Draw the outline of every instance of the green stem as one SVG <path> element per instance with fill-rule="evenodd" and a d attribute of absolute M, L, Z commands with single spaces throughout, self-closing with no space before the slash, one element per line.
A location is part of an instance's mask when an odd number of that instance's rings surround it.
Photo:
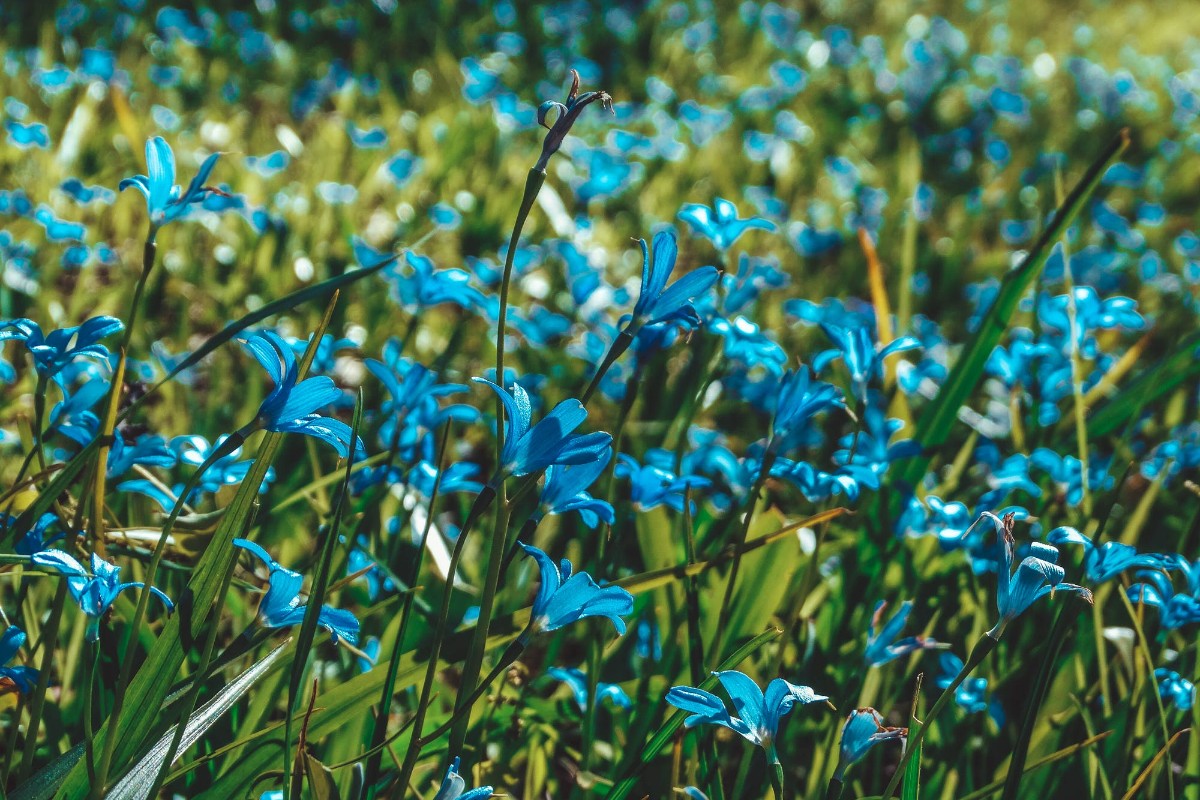
<path fill-rule="evenodd" d="M 942 693 L 929 711 L 924 722 L 915 733 L 911 729 L 905 753 L 882 796 L 886 798 L 892 797 L 904 775 L 909 762 L 907 754 L 921 745 L 927 731 L 946 705 L 952 700 L 958 688 L 962 683 L 986 658 L 994 649 L 999 641 L 989 633 L 984 634 L 975 645 L 963 667 L 953 681 Z"/>
<path fill-rule="evenodd" d="M 785 800 L 784 777 L 782 765 L 777 759 L 772 765 L 772 770 L 771 774 L 772 786 L 776 800 Z"/>
<path fill-rule="evenodd" d="M 447 571 L 447 580 L 439 615 L 433 627 L 434 633 L 432 646 L 413 725 L 413 730 L 397 784 L 403 789 L 407 787 L 420 754 L 422 728 L 429 706 L 442 649 L 447 631 L 450 607 L 458 564 L 461 560 L 465 542 L 474 525 L 496 497 L 496 489 L 488 484 L 477 496 L 455 543 Z"/>
<path fill-rule="evenodd" d="M 495 680 L 519 658 L 525 649 L 525 637 L 524 635 L 511 643 L 491 671 L 475 688 L 466 700 L 458 703 L 454 713 L 436 729 L 418 739 L 419 746 L 422 747 L 434 741 L 449 730 L 461 719 L 469 717 L 469 713 L 474 704 L 481 698 Z"/>
<path fill-rule="evenodd" d="M 31 774 L 36 748 L 36 743 L 44 706 L 44 702 L 51 672 L 53 667 L 53 659 L 68 588 L 68 581 L 62 579 L 57 587 L 50 616 L 41 635 L 42 659 L 37 682 L 30 706 L 30 719 L 26 733 L 25 746 L 17 782 L 23 784 Z"/>
<path fill-rule="evenodd" d="M 605 375 L 612 365 L 631 345 L 640 327 L 631 323 L 618 336 L 608 350 L 595 374 L 589 383 L 580 399 L 584 406 L 588 403 Z"/>
<path fill-rule="evenodd" d="M 724 647 L 724 640 L 732 613 L 731 607 L 742 556 L 757 501 L 766 483 L 775 460 L 774 441 L 768 443 L 756 481 L 746 501 L 743 521 L 737 538 L 733 545 L 734 549 L 729 573 L 719 614 L 717 628 L 711 652 L 712 657 L 719 659 Z"/>
<path fill-rule="evenodd" d="M 835 776 L 830 779 L 825 795 L 825 800 L 840 800 L 844 787 L 842 780 Z"/>

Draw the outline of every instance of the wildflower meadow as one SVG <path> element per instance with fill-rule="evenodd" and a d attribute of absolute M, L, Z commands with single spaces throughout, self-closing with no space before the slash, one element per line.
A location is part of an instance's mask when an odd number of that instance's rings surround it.
<path fill-rule="evenodd" d="M 0 18 L 0 798 L 201 798 L 670 800 L 1200 798 L 1200 246 L 1200 9 L 1185 2 L 867 2 L 223 0 L 168 5 L 150 0 L 2 2 Z"/>

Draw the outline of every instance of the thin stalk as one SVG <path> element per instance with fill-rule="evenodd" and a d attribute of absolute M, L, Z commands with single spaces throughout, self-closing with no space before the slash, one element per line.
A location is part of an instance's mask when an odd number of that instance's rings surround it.
<path fill-rule="evenodd" d="M 39 373 L 34 396 L 34 416 L 32 432 L 33 444 L 23 461 L 13 482 L 14 486 L 21 483 L 34 459 L 38 459 L 41 469 L 45 470 L 44 456 L 42 452 L 43 440 L 42 426 L 44 421 L 45 403 L 45 396 L 48 386 L 48 378 Z"/>
<path fill-rule="evenodd" d="M 928 713 L 925 720 L 913 734 L 910 726 L 910 735 L 905 753 L 882 795 L 886 799 L 893 796 L 903 777 L 909 762 L 906 754 L 921 745 L 927 731 L 943 709 L 955 695 L 958 688 L 967 677 L 981 664 L 997 645 L 998 641 L 986 632 L 974 646 L 965 664 L 953 681 L 941 694 Z"/>
<path fill-rule="evenodd" d="M 825 800 L 840 800 L 844 787 L 843 781 L 835 776 L 830 778 L 825 795 Z"/>
<path fill-rule="evenodd" d="M 745 515 L 737 539 L 733 544 L 734 550 L 731 565 L 719 614 L 717 628 L 710 655 L 719 659 L 723 649 L 726 632 L 732 613 L 731 606 L 741 561 L 758 498 L 764 487 L 775 460 L 774 442 L 770 442 L 764 455 L 758 476 L 745 504 Z"/>
<path fill-rule="evenodd" d="M 501 575 L 501 566 L 504 561 L 506 540 L 511 517 L 510 504 L 503 497 L 496 503 L 494 529 L 489 546 L 486 576 L 480 602 L 478 619 L 467 660 L 464 664 L 461 676 L 459 700 L 456 704 L 454 716 L 459 719 L 450 736 L 450 750 L 458 754 L 465 742 L 467 729 L 470 719 L 469 708 L 463 710 L 462 699 L 464 694 L 468 695 L 468 705 L 476 699 L 476 684 L 484 655 L 490 619 L 493 613 Z"/>
<path fill-rule="evenodd" d="M 621 331 L 606 353 L 600 365 L 580 399 L 584 406 L 588 403 L 608 370 L 612 365 L 630 347 L 641 325 L 631 324 Z"/>
<path fill-rule="evenodd" d="M 776 760 L 772 765 L 771 778 L 772 782 L 772 786 L 776 800 L 785 800 L 784 779 L 782 764 Z"/>
<path fill-rule="evenodd" d="M 434 637 L 413 725 L 413 731 L 401 770 L 398 785 L 407 788 L 420 753 L 422 728 L 429 706 L 438 669 L 438 665 L 448 626 L 449 613 L 457 567 L 461 559 L 465 542 L 473 526 L 496 497 L 496 488 L 488 484 L 477 496 L 454 546 L 447 572 L 447 581 L 438 618 L 434 627 Z"/>
<path fill-rule="evenodd" d="M 448 731 L 462 718 L 469 717 L 469 711 L 488 689 L 492 683 L 516 661 L 524 651 L 526 646 L 524 635 L 509 645 L 489 674 L 483 679 L 464 702 L 459 703 L 452 715 L 438 727 L 429 733 L 417 739 L 420 748 L 432 742 Z"/>

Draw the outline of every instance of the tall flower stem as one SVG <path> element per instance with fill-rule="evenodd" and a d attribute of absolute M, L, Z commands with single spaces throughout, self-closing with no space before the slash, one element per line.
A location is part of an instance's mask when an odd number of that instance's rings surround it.
<path fill-rule="evenodd" d="M 118 352 L 118 362 L 105 404 L 106 414 L 101 433 L 101 444 L 97 452 L 97 469 L 95 475 L 92 516 L 92 532 L 93 544 L 103 555 L 104 549 L 104 499 L 106 492 L 106 465 L 115 426 L 120 397 L 123 386 L 126 361 L 146 284 L 154 266 L 157 248 L 155 240 L 156 228 L 153 224 L 143 248 L 142 270 L 134 288 L 128 315 Z"/>
<path fill-rule="evenodd" d="M 497 496 L 496 488 L 488 484 L 476 497 L 455 543 L 447 570 L 447 581 L 438 617 L 434 626 L 434 634 L 427 667 L 418 702 L 408 749 L 401 770 L 398 785 L 405 791 L 421 752 L 422 727 L 429 707 L 442 649 L 447 631 L 449 614 L 455 579 L 464 548 L 464 544 L 473 527 Z"/>
<path fill-rule="evenodd" d="M 598 387 L 601 381 L 614 362 L 627 350 L 634 340 L 640 326 L 635 327 L 631 324 L 621 331 L 606 353 L 600 365 L 580 399 L 583 404 L 587 404 Z"/>
<path fill-rule="evenodd" d="M 509 505 L 502 481 L 497 487 L 498 499 L 495 530 L 489 546 L 484 591 L 481 599 L 480 614 L 462 671 L 460 696 L 473 694 L 481 665 L 490 627 L 490 618 L 504 554 Z M 546 177 L 545 170 L 534 166 L 528 172 L 524 190 L 506 253 L 501 282 L 495 346 L 496 350 L 495 381 L 500 386 L 505 386 L 505 343 L 507 314 L 512 273 L 516 251 L 525 223 Z M 497 396 L 496 405 L 497 432 L 496 463 L 501 465 L 505 438 L 503 401 Z M 460 747 L 465 738 L 466 719 L 454 728 L 450 742 Z"/>
<path fill-rule="evenodd" d="M 42 450 L 44 437 L 42 431 L 45 409 L 45 397 L 48 386 L 48 380 L 44 375 L 39 375 L 34 394 L 34 415 L 32 432 L 33 446 L 26 455 L 18 472 L 11 485 L 15 486 L 21 483 L 34 459 L 38 459 L 40 466 L 45 470 L 44 457 Z"/>
<path fill-rule="evenodd" d="M 772 774 L 771 772 L 772 786 L 776 800 L 785 800 L 784 779 L 782 764 L 776 760 L 772 765 Z"/>
<path fill-rule="evenodd" d="M 835 776 L 830 778 L 825 795 L 825 800 L 840 800 L 844 787 L 843 781 Z"/>
<path fill-rule="evenodd" d="M 904 775 L 909 762 L 907 754 L 920 746 L 927 731 L 942 710 L 954 697 L 958 688 L 963 682 L 986 658 L 994 649 L 999 641 L 989 633 L 984 634 L 975 645 L 961 670 L 948 687 L 943 691 L 926 716 L 925 720 L 913 734 L 910 726 L 910 734 L 904 755 L 882 795 L 885 799 L 892 797 Z"/>
<path fill-rule="evenodd" d="M 733 544 L 734 549 L 731 562 L 731 566 L 719 614 L 717 628 L 710 655 L 715 659 L 720 660 L 724 645 L 724 640 L 732 613 L 731 607 L 742 555 L 755 509 L 776 458 L 774 441 L 770 441 L 764 454 L 758 476 L 745 504 L 744 518 L 737 539 Z"/>

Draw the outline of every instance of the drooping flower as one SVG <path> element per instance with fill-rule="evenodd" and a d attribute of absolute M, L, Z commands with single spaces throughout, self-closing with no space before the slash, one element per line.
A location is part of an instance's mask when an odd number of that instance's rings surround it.
<path fill-rule="evenodd" d="M 879 712 L 872 708 L 860 708 L 850 713 L 843 727 L 839 748 L 839 760 L 834 776 L 839 782 L 844 779 L 845 770 L 862 759 L 872 747 L 881 742 L 907 738 L 908 728 L 885 726 Z"/>
<path fill-rule="evenodd" d="M 714 724 L 731 729 L 756 745 L 764 748 L 771 763 L 779 763 L 775 743 L 780 722 L 797 703 L 803 705 L 828 699 L 807 686 L 793 684 L 782 678 L 775 678 L 768 684 L 765 694 L 752 679 L 738 671 L 730 670 L 715 673 L 732 702 L 739 716 L 730 715 L 723 701 L 715 695 L 702 689 L 685 686 L 672 687 L 666 697 L 667 702 L 691 715 L 684 722 L 689 728 L 699 724 Z"/>
<path fill-rule="evenodd" d="M 18 340 L 23 342 L 33 358 L 36 371 L 44 379 L 54 378 L 76 358 L 83 357 L 107 363 L 109 359 L 109 351 L 104 345 L 98 344 L 100 340 L 123 330 L 124 326 L 120 320 L 112 317 L 98 316 L 88 320 L 81 325 L 52 331 L 49 335 L 44 335 L 39 325 L 30 319 L 22 318 L 0 322 L 0 341 Z"/>
<path fill-rule="evenodd" d="M 155 136 L 147 141 L 145 150 L 148 176 L 139 174 L 121 181 L 118 188 L 122 191 L 130 187 L 137 188 L 145 197 L 150 218 L 150 231 L 147 239 L 152 242 L 159 227 L 187 215 L 190 206 L 203 202 L 213 190 L 204 186 L 219 156 L 217 152 L 208 156 L 185 191 L 175 184 L 176 176 L 176 164 L 172 149 L 162 137 Z"/>
<path fill-rule="evenodd" d="M 494 789 L 490 786 L 485 786 L 467 791 L 464 778 L 459 774 L 460 758 L 455 756 L 438 791 L 432 800 L 483 800 L 492 796 Z"/>
<path fill-rule="evenodd" d="M 1056 592 L 1078 593 L 1086 600 L 1092 603 L 1092 594 L 1087 588 L 1064 582 L 1065 570 L 1056 564 L 1059 552 L 1053 545 L 1037 542 L 1031 543 L 1030 548 L 1033 554 L 1024 558 L 1017 567 L 1016 572 L 1012 572 L 1015 544 L 1012 529 L 1015 515 L 1009 512 L 1002 519 L 989 512 L 983 512 L 981 519 L 986 518 L 993 522 L 999 532 L 1004 549 L 1004 570 L 998 575 L 997 596 L 997 607 L 1001 618 L 987 634 L 993 639 L 999 639 L 1007 625 L 1039 599 Z"/>
<path fill-rule="evenodd" d="M 265 549 L 253 542 L 243 539 L 234 539 L 232 544 L 247 551 L 260 560 L 269 569 L 268 588 L 259 606 L 259 615 L 265 625 L 272 628 L 289 627 L 303 622 L 307 606 L 299 600 L 304 577 L 300 574 L 283 567 L 271 558 Z M 356 644 L 360 627 L 359 622 L 351 612 L 323 604 L 318 615 L 317 624 L 329 632 L 335 645 L 343 638 L 351 644 Z"/>
<path fill-rule="evenodd" d="M 587 490 L 601 474 L 611 459 L 611 447 L 604 450 L 595 461 L 573 466 L 551 466 L 546 469 L 545 480 L 536 513 L 539 522 L 543 516 L 577 511 L 585 525 L 594 529 L 601 520 L 611 524 L 615 519 L 613 507 L 607 501 L 594 498 Z"/>
<path fill-rule="evenodd" d="M 526 390 L 514 382 L 511 394 L 489 380 L 476 377 L 473 381 L 485 384 L 493 390 L 501 400 L 507 413 L 504 442 L 496 478 L 540 472 L 553 465 L 577 465 L 590 463 L 600 458 L 612 441 L 611 434 L 600 432 L 579 435 L 572 433 L 587 418 L 587 412 L 582 403 L 574 399 L 564 400 L 536 424 L 531 426 L 532 404 Z"/>
<path fill-rule="evenodd" d="M 311 377 L 299 382 L 299 366 L 292 349 L 276 332 L 268 330 L 251 334 L 243 341 L 243 345 L 267 371 L 275 385 L 258 409 L 257 420 L 268 431 L 297 433 L 313 437 L 325 442 L 335 449 L 340 457 L 348 456 L 353 435 L 349 425 L 339 420 L 316 413 L 338 400 L 343 395 L 331 378 L 324 376 Z M 355 443 L 355 450 L 364 450 L 363 444 L 360 438 Z"/>
<path fill-rule="evenodd" d="M 1087 577 L 1092 583 L 1100 583 L 1110 580 L 1125 570 L 1138 568 L 1167 570 L 1175 568 L 1176 562 L 1172 556 L 1151 553 L 1139 554 L 1134 546 L 1111 540 L 1106 541 L 1099 547 L 1095 546 L 1091 538 L 1070 527 L 1063 526 L 1054 529 L 1047 536 L 1047 540 L 1051 545 L 1074 544 L 1083 545 L 1086 553 L 1084 564 Z"/>
<path fill-rule="evenodd" d="M 537 109 L 537 123 L 548 130 L 543 143 L 543 149 L 534 169 L 544 173 L 551 156 L 559 150 L 564 139 L 585 107 L 595 102 L 599 102 L 603 108 L 612 111 L 612 98 L 604 91 L 593 91 L 579 94 L 579 72 L 571 69 L 572 84 L 565 104 L 554 101 L 543 102 Z"/>
<path fill-rule="evenodd" d="M 834 385 L 814 380 L 812 371 L 807 366 L 799 369 L 786 371 L 780 380 L 772 429 L 774 438 L 783 439 L 798 432 L 816 414 L 831 408 L 845 408 L 845 400 Z"/>
<path fill-rule="evenodd" d="M 887 605 L 887 601 L 879 601 L 876 606 L 869 626 L 867 646 L 864 651 L 864 661 L 871 666 L 879 666 L 921 649 L 933 649 L 942 645 L 930 637 L 910 636 L 897 640 L 905 625 L 912 609 L 912 601 L 903 601 L 896 612 L 882 627 L 877 630 Z"/>
<path fill-rule="evenodd" d="M 90 643 L 99 639 L 99 620 L 109 609 L 120 593 L 131 588 L 146 588 L 143 582 L 119 582 L 120 567 L 105 561 L 93 552 L 91 559 L 91 574 L 72 556 L 61 550 L 51 549 L 35 553 L 31 558 L 33 564 L 58 571 L 67 578 L 69 592 L 89 619 L 86 638 Z M 174 604 L 164 592 L 152 586 L 148 590 L 163 603 L 169 612 L 174 609 Z"/>
<path fill-rule="evenodd" d="M 24 631 L 15 626 L 8 626 L 0 636 L 0 696 L 8 692 L 7 683 L 14 685 L 17 691 L 23 694 L 29 694 L 33 689 L 39 677 L 39 671 L 33 668 L 25 666 L 6 666 L 16 655 L 25 642 L 27 637 Z"/>
<path fill-rule="evenodd" d="M 695 232 L 705 237 L 719 250 L 724 251 L 731 247 L 738 238 L 748 230 L 757 229 L 772 231 L 776 228 L 775 224 L 765 219 L 754 217 L 739 220 L 736 206 L 731 201 L 718 197 L 711 208 L 701 204 L 685 204 L 679 212 L 678 217 L 689 224 Z"/>
<path fill-rule="evenodd" d="M 526 640 L 534 633 L 551 632 L 585 617 L 604 617 L 611 620 L 619 636 L 626 632 L 626 623 L 622 617 L 633 611 L 633 596 L 619 586 L 599 586 L 587 572 L 573 573 L 570 560 L 562 559 L 558 565 L 544 552 L 536 547 L 520 543 L 527 554 L 535 559 L 540 572 L 540 585 L 532 606 L 529 628 L 522 635 Z"/>
<path fill-rule="evenodd" d="M 577 704 L 581 710 L 587 709 L 588 700 L 588 687 L 587 676 L 580 670 L 555 667 L 548 670 L 548 675 L 566 684 L 571 690 Z M 597 704 L 606 699 L 616 708 L 628 709 L 632 707 L 632 702 L 623 689 L 617 684 L 612 683 L 598 682 L 596 688 L 596 700 Z"/>
<path fill-rule="evenodd" d="M 711 480 L 703 476 L 689 475 L 677 475 L 669 468 L 674 458 L 673 454 L 663 450 L 654 449 L 646 453 L 646 462 L 643 466 L 635 458 L 623 453 L 618 455 L 618 463 L 613 471 L 616 476 L 628 478 L 630 482 L 631 500 L 638 511 L 648 510 L 664 504 L 678 512 L 682 512 L 685 494 L 690 489 L 706 488 L 711 485 Z"/>
<path fill-rule="evenodd" d="M 644 239 L 638 241 L 643 253 L 643 266 L 639 297 L 634 309 L 632 325 L 640 326 L 683 319 L 693 326 L 699 325 L 700 320 L 691 301 L 706 292 L 718 280 L 718 270 L 712 266 L 706 266 L 695 269 L 680 278 L 667 288 L 667 282 L 674 270 L 678 250 L 674 231 L 665 230 L 655 235 L 653 243 L 653 256 Z"/>
<path fill-rule="evenodd" d="M 1186 625 L 1200 622 L 1200 597 L 1188 592 L 1175 592 L 1171 580 L 1162 571 L 1145 571 L 1137 574 L 1142 580 L 1128 588 L 1127 595 L 1131 602 L 1140 603 L 1156 608 L 1159 613 L 1160 624 L 1164 630 L 1174 630 Z"/>

